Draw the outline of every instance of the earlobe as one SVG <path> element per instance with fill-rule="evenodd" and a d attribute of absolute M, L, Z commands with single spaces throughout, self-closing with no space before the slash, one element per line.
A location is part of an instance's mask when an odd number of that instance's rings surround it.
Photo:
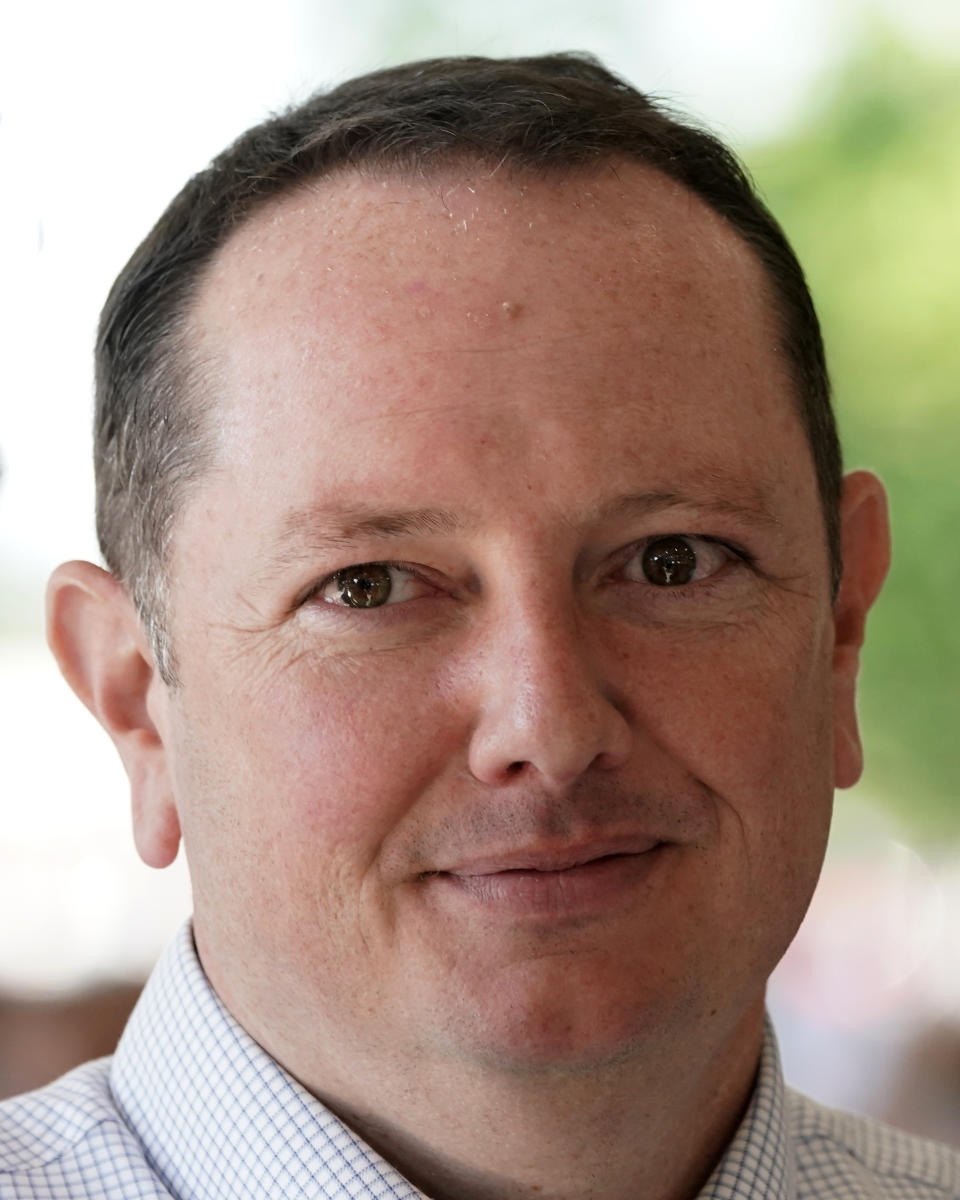
<path fill-rule="evenodd" d="M 114 741 L 130 780 L 135 839 L 140 856 L 151 866 L 165 867 L 176 857 L 180 833 L 163 740 L 152 715 L 160 683 L 135 607 L 116 577 L 89 562 L 75 561 L 60 565 L 52 575 L 47 590 L 47 640 L 66 680 Z"/>
<path fill-rule="evenodd" d="M 860 777 L 863 761 L 856 710 L 856 689 L 860 652 L 864 639 L 868 612 L 880 592 L 889 567 L 890 555 L 890 534 L 885 491 L 879 479 L 870 472 L 858 471 L 846 476 L 841 504 L 842 579 L 834 608 L 834 652 L 833 656 L 835 751 L 835 784 L 839 787 L 851 787 Z"/>

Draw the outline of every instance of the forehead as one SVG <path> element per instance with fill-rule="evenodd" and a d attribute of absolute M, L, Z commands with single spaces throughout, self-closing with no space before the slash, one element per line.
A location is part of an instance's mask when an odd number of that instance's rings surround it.
<path fill-rule="evenodd" d="M 751 251 L 723 220 L 694 195 L 655 171 L 628 162 L 538 179 L 466 167 L 423 180 L 349 175 L 306 185 L 258 214 L 233 235 L 207 272 L 193 314 L 194 332 L 214 370 L 221 462 L 243 463 L 262 458 L 264 445 L 284 441 L 284 480 L 292 492 L 315 489 L 320 458 L 327 483 L 353 486 L 357 456 L 371 458 L 414 491 L 420 480 L 414 459 L 435 451 L 438 426 L 503 449 L 494 468 L 506 472 L 557 441 L 582 438 L 585 461 L 591 450 L 685 461 L 691 472 L 736 479 L 728 459 L 754 459 L 746 490 L 762 487 L 763 463 L 756 460 L 757 423 L 788 427 L 792 448 L 804 452 L 766 279 Z M 407 456 L 395 464 L 386 449 L 404 442 Z M 625 445 L 626 430 L 643 433 L 644 445 Z M 453 490 L 465 476 L 462 462 L 447 481 Z"/>
<path fill-rule="evenodd" d="M 391 321 L 406 319 L 416 329 L 424 319 L 441 316 L 431 301 L 459 299 L 454 315 L 478 326 L 520 313 L 519 305 L 551 277 L 576 276 L 579 287 L 561 296 L 567 322 L 592 315 L 601 296 L 622 303 L 624 319 L 634 318 L 634 336 L 652 325 L 643 318 L 666 305 L 682 305 L 691 317 L 716 316 L 718 306 L 773 333 L 766 277 L 748 247 L 723 219 L 692 193 L 655 170 L 630 162 L 610 162 L 596 169 L 537 178 L 468 166 L 412 182 L 395 174 L 372 178 L 352 173 L 308 183 L 256 214 L 236 231 L 215 258 L 201 289 L 195 316 L 204 330 L 228 338 L 281 325 L 287 338 L 304 332 L 314 341 L 325 304 L 343 320 L 371 326 L 392 300 L 406 299 L 406 308 L 392 303 Z M 516 298 L 501 301 L 499 310 L 482 307 L 490 288 Z M 283 313 L 264 303 L 272 289 L 283 289 L 285 304 Z M 306 319 L 299 329 L 291 325 L 291 316 Z"/>

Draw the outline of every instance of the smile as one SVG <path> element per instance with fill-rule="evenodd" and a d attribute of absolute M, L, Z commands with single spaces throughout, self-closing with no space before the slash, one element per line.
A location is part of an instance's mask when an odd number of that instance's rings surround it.
<path fill-rule="evenodd" d="M 668 844 L 654 841 L 644 849 L 626 852 L 619 851 L 587 857 L 582 853 L 571 856 L 532 855 L 518 865 L 474 864 L 453 870 L 425 874 L 421 878 L 445 907 L 462 905 L 513 918 L 556 919 L 598 916 L 636 900 L 651 883 L 651 877 L 663 860 Z"/>

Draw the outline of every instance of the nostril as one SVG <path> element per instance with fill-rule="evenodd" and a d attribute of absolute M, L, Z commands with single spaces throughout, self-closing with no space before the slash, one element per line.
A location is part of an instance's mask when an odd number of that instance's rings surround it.
<path fill-rule="evenodd" d="M 514 776 L 521 772 L 525 765 L 523 761 L 515 761 L 510 763 L 509 763 L 506 769 L 506 774 L 509 776 Z"/>

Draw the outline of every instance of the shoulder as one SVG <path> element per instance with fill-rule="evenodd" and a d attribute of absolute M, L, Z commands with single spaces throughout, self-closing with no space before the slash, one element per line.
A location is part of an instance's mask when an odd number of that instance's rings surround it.
<path fill-rule="evenodd" d="M 960 1153 L 944 1145 L 910 1135 L 870 1119 L 820 1105 L 809 1098 L 787 1090 L 787 1109 L 791 1134 L 796 1151 L 798 1200 L 828 1197 L 849 1200 L 960 1200 Z"/>
<path fill-rule="evenodd" d="M 109 1087 L 109 1058 L 85 1064 L 44 1088 L 0 1103 L 0 1200 L 57 1200 L 90 1197 L 153 1200 L 167 1195 L 146 1161 L 141 1147 L 120 1116 Z"/>

